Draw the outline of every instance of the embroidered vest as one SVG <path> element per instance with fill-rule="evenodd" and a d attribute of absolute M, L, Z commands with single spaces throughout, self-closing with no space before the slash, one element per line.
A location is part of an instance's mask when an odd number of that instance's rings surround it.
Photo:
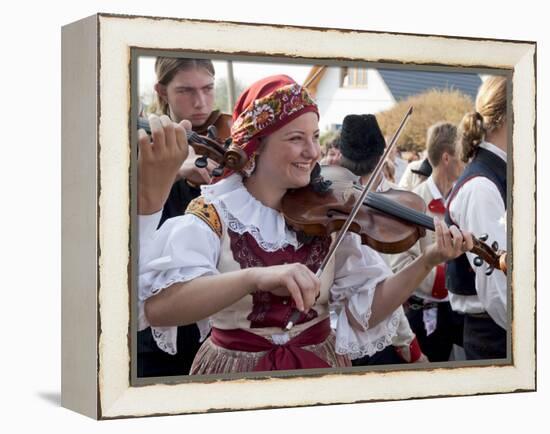
<path fill-rule="evenodd" d="M 275 251 L 266 251 L 260 247 L 253 236 L 247 232 L 239 234 L 233 224 L 225 224 L 220 218 L 214 205 L 204 203 L 204 198 L 200 197 L 191 202 L 186 212 L 200 218 L 220 237 L 221 249 L 217 269 L 222 273 L 253 267 L 261 267 L 298 262 L 304 264 L 313 272 L 317 270 L 329 249 L 331 241 L 331 237 L 316 237 L 296 249 L 291 244 Z M 212 316 L 211 325 L 220 329 L 245 329 L 262 336 L 270 336 L 282 332 L 294 308 L 292 298 L 275 295 L 269 292 L 256 292 L 243 298 Z M 328 317 L 328 300 L 329 290 L 334 278 L 334 262 L 332 259 L 327 266 L 321 280 L 321 293 L 312 309 L 306 314 L 302 314 L 289 335 L 294 336 L 307 328 Z"/>
<path fill-rule="evenodd" d="M 190 214 L 194 215 L 199 218 L 204 222 L 215 232 L 217 236 L 221 238 L 222 234 L 222 226 L 221 221 L 217 212 L 215 208 L 212 204 L 207 204 L 202 196 L 200 196 L 190 202 L 185 212 L 186 214 Z"/>

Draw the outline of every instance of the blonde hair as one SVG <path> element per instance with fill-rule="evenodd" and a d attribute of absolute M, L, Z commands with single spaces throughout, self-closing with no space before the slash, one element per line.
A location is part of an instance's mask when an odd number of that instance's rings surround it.
<path fill-rule="evenodd" d="M 462 120 L 459 129 L 461 152 L 461 159 L 466 163 L 476 154 L 478 146 L 488 133 L 502 126 L 506 119 L 507 103 L 506 99 L 507 95 L 506 88 L 507 81 L 505 77 L 499 76 L 493 76 L 485 80 L 485 81 L 480 87 L 476 99 L 476 111 L 467 113 Z"/>
<path fill-rule="evenodd" d="M 443 153 L 446 152 L 451 155 L 455 154 L 456 149 L 457 129 L 455 125 L 447 122 L 439 122 L 429 127 L 427 134 L 427 142 L 426 147 L 428 159 L 433 168 L 440 164 Z"/>
<path fill-rule="evenodd" d="M 213 76 L 215 76 L 215 71 L 212 61 L 208 59 L 194 59 L 184 58 L 162 57 L 157 57 L 155 64 L 155 71 L 158 83 L 165 86 L 169 84 L 180 70 L 186 70 L 203 68 L 204 69 Z M 149 111 L 158 114 L 169 114 L 169 110 L 168 103 L 162 99 L 157 92 L 155 99 L 155 101 Z"/>

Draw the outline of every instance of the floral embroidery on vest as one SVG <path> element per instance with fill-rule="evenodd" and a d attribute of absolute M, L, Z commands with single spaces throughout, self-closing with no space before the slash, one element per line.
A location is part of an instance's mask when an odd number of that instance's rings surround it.
<path fill-rule="evenodd" d="M 291 263 L 301 263 L 307 266 L 312 272 L 316 272 L 329 249 L 331 240 L 329 237 L 314 237 L 310 243 L 302 245 L 298 250 L 290 245 L 274 252 L 266 252 L 260 248 L 254 238 L 248 233 L 239 234 L 228 229 L 231 250 L 234 258 L 240 265 L 242 269 L 253 267 L 261 267 Z M 266 327 L 284 327 L 288 320 L 295 306 L 294 302 L 290 296 L 278 296 L 269 292 L 258 291 L 253 294 L 253 309 L 247 318 L 251 323 L 251 328 Z M 317 317 L 317 313 L 313 308 L 306 314 L 302 314 L 296 323 L 303 323 Z"/>
<path fill-rule="evenodd" d="M 222 227 L 221 223 L 220 218 L 215 208 L 212 204 L 207 204 L 202 196 L 200 196 L 190 202 L 185 212 L 187 214 L 192 214 L 199 218 L 203 221 L 221 238 L 222 234 Z"/>

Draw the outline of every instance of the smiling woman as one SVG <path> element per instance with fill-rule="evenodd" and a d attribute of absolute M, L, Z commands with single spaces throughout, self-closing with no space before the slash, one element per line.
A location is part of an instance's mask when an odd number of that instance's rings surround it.
<path fill-rule="evenodd" d="M 265 205 L 275 209 L 280 209 L 280 200 L 289 188 L 298 188 L 308 184 L 312 170 L 320 156 L 319 131 L 316 113 L 305 113 L 279 129 L 263 140 L 257 152 L 257 158 L 256 169 L 246 181 L 247 190 Z M 269 189 L 264 186 L 271 185 Z"/>
<path fill-rule="evenodd" d="M 457 256 L 472 245 L 471 237 L 441 223 L 437 225 L 437 243 L 397 275 L 393 275 L 378 253 L 361 244 L 359 236 L 348 233 L 333 259 L 319 278 L 315 274 L 331 245 L 332 237 L 313 237 L 304 242 L 302 237 L 287 226 L 279 208 L 287 190 L 306 186 L 320 154 L 318 119 L 318 109 L 306 90 L 287 76 L 279 75 L 260 80 L 249 87 L 239 98 L 233 114 L 232 140 L 247 154 L 248 162 L 242 172 L 236 173 L 227 170 L 218 182 L 201 188 L 202 195 L 190 204 L 185 216 L 169 220 L 155 232 L 160 213 L 140 216 L 139 328 L 152 327 L 155 341 L 162 350 L 170 354 L 186 350 L 177 346 L 177 326 L 198 322 L 202 339 L 211 334 L 198 352 L 191 369 L 191 374 L 221 374 L 238 372 L 340 367 L 351 366 L 350 359 L 373 354 L 388 345 L 398 326 L 399 318 L 395 311 L 408 297 L 431 268 L 443 261 Z M 181 147 L 180 135 L 176 134 L 174 126 L 152 119 L 151 128 L 165 131 L 152 137 L 162 139 L 151 142 L 144 136 L 140 143 L 140 153 L 145 156 L 156 154 L 157 158 L 142 158 L 138 164 L 138 173 L 153 177 L 160 157 Z M 283 331 L 290 316 L 296 309 L 301 313 L 290 331 Z M 330 327 L 328 301 L 338 317 L 335 332 Z"/>
<path fill-rule="evenodd" d="M 228 22 L 174 18 L 100 14 L 64 26 L 62 33 L 63 254 L 62 259 L 62 406 L 98 419 L 380 401 L 447 396 L 477 395 L 536 390 L 536 183 L 536 94 L 537 44 L 533 41 L 489 40 L 485 28 L 465 38 L 437 35 L 327 28 Z M 256 133 L 238 144 L 249 158 L 257 150 L 256 167 L 230 174 L 197 190 L 201 196 L 185 215 L 168 220 L 157 230 L 159 204 L 136 217 L 145 190 L 139 188 L 147 178 L 174 180 L 165 156 L 191 154 L 181 127 L 192 128 L 189 121 L 175 128 L 167 116 L 152 116 L 153 139 L 143 136 L 137 149 L 142 81 L 141 57 L 148 57 L 150 76 L 157 56 L 215 58 L 216 77 L 223 76 L 226 61 L 233 62 L 235 79 L 249 86 L 237 63 L 259 61 L 254 80 L 273 74 L 287 74 L 300 84 L 310 81 L 288 70 L 286 64 L 310 65 L 306 74 L 312 78 L 321 65 L 328 65 L 317 86 L 307 86 L 319 106 L 322 138 L 326 125 L 339 125 L 346 114 L 377 112 L 384 108 L 367 105 L 371 94 L 344 99 L 366 89 L 338 88 L 341 67 L 374 67 L 416 77 L 420 71 L 502 75 L 507 77 L 508 148 L 507 237 L 508 256 L 507 307 L 507 359 L 378 368 L 345 368 L 210 376 L 143 378 L 139 373 L 140 350 L 136 328 L 152 323 L 151 344 L 167 359 L 192 352 L 176 326 L 199 320 L 204 334 L 212 324 L 211 339 L 205 340 L 193 372 L 232 372 L 271 368 L 256 363 L 266 353 L 280 370 L 279 354 L 318 354 L 326 363 L 341 366 L 392 334 L 391 299 L 399 305 L 424 267 L 408 269 L 409 274 L 388 277 L 375 252 L 356 243 L 352 234 L 317 282 L 310 275 L 326 249 L 327 240 L 306 238 L 288 228 L 278 209 L 264 204 L 255 189 L 266 166 L 276 175 L 261 187 L 277 198 L 284 185 L 302 184 L 300 172 L 313 158 L 314 126 L 300 127 L 303 145 L 302 151 L 287 151 L 285 135 L 275 140 L 276 134 L 294 121 L 316 117 L 314 108 L 283 124 L 282 105 L 259 101 L 281 88 L 290 102 L 292 81 L 282 79 L 270 90 L 248 90 L 253 96 L 235 112 L 235 119 L 267 104 L 273 111 L 249 126 Z M 285 335 L 286 306 L 299 304 L 311 310 Z M 346 111 L 328 109 L 326 96 L 336 89 Z M 438 247 L 419 261 L 426 268 L 441 258 Z M 322 324 L 331 306 L 337 314 L 328 333 Z M 308 292 L 318 284 L 320 297 L 312 302 Z M 368 92 L 377 90 L 375 77 L 369 75 Z M 266 63 L 282 63 L 276 71 L 263 69 Z M 281 157 L 281 172 L 267 160 Z M 264 124 L 272 119 L 276 126 L 269 132 Z M 290 155 L 273 155 L 278 146 Z M 147 86 L 148 95 L 153 95 L 154 79 Z M 445 241 L 444 227 L 438 232 Z"/>

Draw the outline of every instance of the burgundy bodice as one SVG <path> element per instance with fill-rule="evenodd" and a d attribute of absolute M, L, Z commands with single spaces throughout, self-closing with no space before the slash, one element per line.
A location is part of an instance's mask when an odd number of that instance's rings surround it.
<path fill-rule="evenodd" d="M 312 272 L 316 272 L 329 249 L 331 241 L 330 237 L 314 237 L 311 241 L 297 249 L 290 245 L 273 252 L 266 252 L 259 246 L 253 236 L 246 232 L 242 235 L 228 229 L 231 251 L 236 262 L 240 264 L 242 269 L 253 267 L 262 267 L 294 263 L 301 263 L 307 266 Z M 270 327 L 284 327 L 288 321 L 295 304 L 290 296 L 278 296 L 269 292 L 260 291 L 253 293 L 253 308 L 247 319 L 251 321 L 251 328 Z M 307 314 L 302 314 L 296 324 L 304 323 L 318 316 L 317 312 L 311 308 Z"/>

